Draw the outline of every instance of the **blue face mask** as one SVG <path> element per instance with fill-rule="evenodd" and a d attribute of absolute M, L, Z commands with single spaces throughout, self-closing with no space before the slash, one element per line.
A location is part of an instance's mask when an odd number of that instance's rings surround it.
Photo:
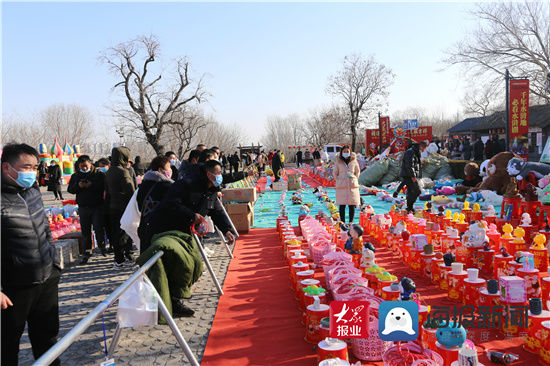
<path fill-rule="evenodd" d="M 92 170 L 91 169 L 85 170 L 81 169 L 79 170 L 83 173 L 88 173 Z"/>
<path fill-rule="evenodd" d="M 33 186 L 36 180 L 36 172 L 34 171 L 18 171 L 12 167 L 9 167 L 18 173 L 18 175 L 17 179 L 14 179 L 14 182 L 23 188 L 29 188 Z"/>
<path fill-rule="evenodd" d="M 105 167 L 98 167 L 97 169 L 101 172 L 105 173 L 107 172 L 107 168 Z"/>
<path fill-rule="evenodd" d="M 211 182 L 213 183 L 215 187 L 219 187 L 223 182 L 223 177 L 220 173 L 219 175 L 215 175 L 215 181 Z"/>

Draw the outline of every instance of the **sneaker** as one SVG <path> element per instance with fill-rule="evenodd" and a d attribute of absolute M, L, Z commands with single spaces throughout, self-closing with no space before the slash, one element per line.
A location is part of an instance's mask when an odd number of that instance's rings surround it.
<path fill-rule="evenodd" d="M 109 248 L 107 248 L 107 252 L 108 254 L 112 254 L 114 251 L 112 247 L 113 246 L 109 246 Z"/>
<path fill-rule="evenodd" d="M 185 305 L 182 299 L 172 299 L 172 308 L 174 317 L 191 317 L 193 316 L 195 312 L 191 309 Z"/>
<path fill-rule="evenodd" d="M 126 259 L 122 264 L 124 267 L 129 268 L 139 267 L 135 262 L 130 260 Z"/>
<path fill-rule="evenodd" d="M 134 262 L 135 260 L 134 256 L 130 253 L 126 253 L 128 254 L 125 254 L 126 261 Z"/>
<path fill-rule="evenodd" d="M 107 252 L 106 248 L 100 248 L 101 255 L 104 257 L 106 257 Z"/>
<path fill-rule="evenodd" d="M 82 258 L 80 262 L 81 265 L 83 265 L 87 264 L 91 256 L 85 254 Z"/>
<path fill-rule="evenodd" d="M 126 268 L 124 264 L 126 262 L 117 263 L 116 261 L 113 266 L 113 269 L 121 270 Z"/>

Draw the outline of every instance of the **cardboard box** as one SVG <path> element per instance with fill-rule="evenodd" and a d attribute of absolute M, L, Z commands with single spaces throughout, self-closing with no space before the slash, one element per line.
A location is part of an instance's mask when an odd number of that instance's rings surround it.
<path fill-rule="evenodd" d="M 247 233 L 250 231 L 252 214 L 250 213 L 246 215 L 242 214 L 231 216 L 231 218 L 235 227 L 239 233 L 239 234 L 243 233 Z"/>
<path fill-rule="evenodd" d="M 223 196 L 223 202 L 233 201 L 242 202 L 255 202 L 257 198 L 257 193 L 255 187 L 251 188 L 228 188 L 222 190 Z"/>
<path fill-rule="evenodd" d="M 252 205 L 253 204 L 249 202 L 245 202 L 243 203 L 239 203 L 225 204 L 225 207 L 227 212 L 230 216 L 235 215 L 244 215 L 248 214 L 253 210 Z"/>
<path fill-rule="evenodd" d="M 288 187 L 287 182 L 283 181 L 277 181 L 279 182 L 274 182 L 272 185 L 272 190 L 275 191 L 287 191 L 288 189 Z"/>
<path fill-rule="evenodd" d="M 295 174 L 288 174 L 288 190 L 294 191 L 302 188 L 302 175 L 298 173 L 293 173 Z"/>
<path fill-rule="evenodd" d="M 253 223 L 253 206 L 251 202 L 247 202 L 243 203 L 239 203 L 225 204 L 226 209 L 235 227 L 239 233 L 245 233 L 249 232 L 250 228 Z"/>

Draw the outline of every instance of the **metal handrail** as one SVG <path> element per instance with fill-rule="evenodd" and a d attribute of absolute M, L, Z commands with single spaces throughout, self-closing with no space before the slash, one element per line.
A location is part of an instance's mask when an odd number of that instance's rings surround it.
<path fill-rule="evenodd" d="M 110 295 L 104 300 L 98 304 L 95 308 L 61 339 L 37 360 L 33 364 L 33 366 L 48 366 L 77 340 L 77 338 L 89 328 L 98 317 L 110 306 L 135 282 L 164 254 L 161 250 L 152 257 Z"/>

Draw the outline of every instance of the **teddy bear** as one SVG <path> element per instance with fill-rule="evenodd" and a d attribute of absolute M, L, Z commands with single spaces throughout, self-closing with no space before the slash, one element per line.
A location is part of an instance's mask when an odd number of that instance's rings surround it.
<path fill-rule="evenodd" d="M 467 193 L 469 189 L 478 185 L 482 180 L 479 167 L 476 163 L 471 162 L 465 165 L 464 170 L 465 177 L 463 181 L 455 187 L 456 194 L 463 195 Z"/>
<path fill-rule="evenodd" d="M 475 192 L 483 190 L 487 190 L 496 191 L 497 194 L 501 195 L 505 193 L 510 182 L 511 178 L 507 170 L 508 162 L 513 158 L 517 157 L 513 152 L 501 152 L 492 157 L 487 165 L 487 171 L 488 177 L 475 187 L 470 189 L 471 192 Z"/>

